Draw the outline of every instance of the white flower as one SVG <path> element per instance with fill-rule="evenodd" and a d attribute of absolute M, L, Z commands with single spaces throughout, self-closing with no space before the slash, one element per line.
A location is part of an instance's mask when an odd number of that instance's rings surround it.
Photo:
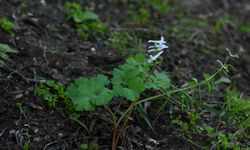
<path fill-rule="evenodd" d="M 46 6 L 46 1 L 44 0 L 40 0 L 40 3 L 44 6 Z"/>
<path fill-rule="evenodd" d="M 154 55 L 149 55 L 149 57 L 150 57 L 148 61 L 150 62 L 148 63 L 150 63 L 155 60 L 164 52 L 163 50 L 169 47 L 166 45 L 166 41 L 165 41 L 163 36 L 162 35 L 160 40 L 149 40 L 148 43 L 152 43 L 155 45 L 149 46 L 149 50 L 148 53 L 157 52 L 158 52 L 157 54 L 153 56 Z"/>

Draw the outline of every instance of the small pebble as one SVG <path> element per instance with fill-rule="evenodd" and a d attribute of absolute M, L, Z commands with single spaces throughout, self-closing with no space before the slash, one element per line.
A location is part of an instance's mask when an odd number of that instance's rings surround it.
<path fill-rule="evenodd" d="M 63 133 L 59 133 L 56 135 L 60 138 L 64 136 L 64 134 Z"/>
<path fill-rule="evenodd" d="M 96 53 L 96 48 L 95 47 L 91 47 L 90 50 L 94 53 Z"/>
<path fill-rule="evenodd" d="M 36 137 L 32 139 L 34 140 L 33 141 L 38 143 L 42 140 L 41 137 Z"/>
<path fill-rule="evenodd" d="M 37 127 L 33 127 L 32 129 L 34 133 L 38 133 L 39 129 Z"/>
<path fill-rule="evenodd" d="M 13 129 L 9 131 L 9 134 L 15 134 L 17 132 L 15 131 L 17 130 Z"/>

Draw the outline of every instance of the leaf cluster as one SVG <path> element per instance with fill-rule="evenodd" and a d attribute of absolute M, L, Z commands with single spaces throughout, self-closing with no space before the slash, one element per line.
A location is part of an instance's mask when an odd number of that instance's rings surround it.
<path fill-rule="evenodd" d="M 151 19 L 151 13 L 149 9 L 143 7 L 139 7 L 141 8 L 135 9 L 130 10 L 130 15 L 133 21 L 138 22 L 139 22 L 141 26 L 147 26 L 151 24 L 150 17 Z"/>
<path fill-rule="evenodd" d="M 88 78 L 90 79 L 81 77 L 75 80 L 67 89 L 67 94 L 71 97 L 75 110 L 80 111 L 87 110 L 85 111 L 94 110 L 95 106 L 108 104 L 107 103 L 112 99 L 112 96 L 113 92 L 105 86 L 109 84 L 109 82 L 110 82 L 106 76 L 102 75 L 97 75 L 96 77 Z"/>
<path fill-rule="evenodd" d="M 0 21 L 0 27 L 5 31 L 9 33 L 13 33 L 12 32 L 11 30 L 15 27 L 15 24 L 7 19 L 8 18 L 1 18 Z"/>
<path fill-rule="evenodd" d="M 145 45 L 143 43 L 142 45 L 142 40 L 137 37 L 132 31 L 132 33 L 123 31 L 117 32 L 119 31 L 115 31 L 110 33 L 110 37 L 108 39 L 105 43 L 107 45 L 112 47 L 114 51 L 120 55 L 122 55 L 126 56 L 131 55 L 138 53 L 142 53 L 144 50 Z"/>
<path fill-rule="evenodd" d="M 155 10 L 162 14 L 166 14 L 165 15 L 170 11 L 171 6 L 169 2 L 169 0 L 163 0 L 165 1 L 159 0 L 141 0 L 144 1 L 146 3 L 150 4 Z"/>
<path fill-rule="evenodd" d="M 56 106 L 56 104 L 62 100 L 64 104 L 65 105 L 67 110 L 72 111 L 73 111 L 72 103 L 68 95 L 67 94 L 63 85 L 57 82 L 50 80 L 46 80 L 48 81 L 42 81 L 38 87 L 36 91 L 36 95 L 37 94 L 43 98 L 47 103 L 50 109 Z"/>
<path fill-rule="evenodd" d="M 250 133 L 250 99 L 244 99 L 241 97 L 236 89 L 231 89 L 233 90 L 228 89 L 226 93 L 226 101 L 225 110 L 227 114 L 229 121 L 230 122 L 234 124 L 236 124 L 236 123 L 240 125 L 240 128 L 244 129 L 248 129 L 248 136 Z"/>
<path fill-rule="evenodd" d="M 64 6 L 64 11 L 68 19 L 70 19 L 74 22 L 77 29 L 77 31 L 78 35 L 84 39 L 88 39 L 89 38 L 89 34 L 97 35 L 101 35 L 105 33 L 107 30 L 107 26 L 103 23 L 100 20 L 97 14 L 87 8 L 83 9 L 81 7 L 78 3 L 74 2 L 66 2 Z"/>
<path fill-rule="evenodd" d="M 106 105 L 110 101 L 115 97 L 120 97 L 127 100 L 132 101 L 138 101 L 142 93 L 147 89 L 157 90 L 162 89 L 166 90 L 166 89 L 170 88 L 171 83 L 167 75 L 163 73 L 156 72 L 152 74 L 150 72 L 150 65 L 144 55 L 138 54 L 133 57 L 129 57 L 125 63 L 112 71 L 112 78 L 110 79 L 103 75 L 98 75 L 95 77 L 87 78 L 81 77 L 75 80 L 67 89 L 67 93 L 72 100 L 74 108 L 78 111 L 83 111 L 83 110 L 87 111 L 94 110 L 96 106 Z"/>

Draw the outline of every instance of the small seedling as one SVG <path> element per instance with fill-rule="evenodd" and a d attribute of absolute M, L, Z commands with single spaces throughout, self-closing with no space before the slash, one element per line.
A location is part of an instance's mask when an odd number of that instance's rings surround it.
<path fill-rule="evenodd" d="M 192 22 L 192 24 L 199 28 L 204 27 L 207 23 L 207 21 L 202 19 L 193 19 Z"/>
<path fill-rule="evenodd" d="M 9 59 L 9 54 L 14 53 L 18 53 L 18 51 L 12 48 L 8 45 L 1 43 L 0 44 L 0 68 L 4 66 L 5 63 L 3 62 Z"/>
<path fill-rule="evenodd" d="M 28 6 L 29 6 L 27 2 L 21 2 L 18 6 L 19 8 L 24 9 L 28 8 Z"/>
<path fill-rule="evenodd" d="M 250 31 L 250 24 L 249 23 L 245 23 L 240 26 L 240 31 L 245 33 L 249 33 Z"/>
<path fill-rule="evenodd" d="M 27 143 L 25 143 L 23 147 L 23 150 L 29 150 L 29 144 Z"/>
<path fill-rule="evenodd" d="M 235 20 L 231 19 L 229 15 L 226 13 L 224 15 L 217 20 L 216 19 L 215 26 L 214 24 L 213 30 L 212 32 L 214 36 L 221 30 L 221 28 L 228 26 L 233 26 L 233 27 L 237 25 L 238 21 L 237 23 L 237 20 Z"/>
<path fill-rule="evenodd" d="M 20 102 L 18 102 L 17 101 L 16 106 L 19 110 L 21 114 L 26 118 L 24 119 L 28 119 L 27 114 L 26 116 L 25 110 Z"/>
<path fill-rule="evenodd" d="M 112 47 L 116 53 L 126 56 L 131 55 L 138 53 L 143 53 L 145 45 L 143 43 L 142 45 L 142 40 L 135 36 L 135 34 L 133 33 L 130 34 L 129 32 L 111 32 L 110 37 L 105 44 Z"/>
<path fill-rule="evenodd" d="M 11 34 L 13 34 L 12 30 L 15 26 L 15 24 L 6 18 L 1 18 L 0 21 L 0 27 L 5 31 Z"/>
<path fill-rule="evenodd" d="M 242 96 L 239 95 L 237 90 L 235 89 L 228 89 L 227 91 L 226 100 L 225 111 L 228 117 L 230 123 L 234 124 L 238 124 L 238 128 L 240 129 L 242 134 L 244 134 L 249 137 L 250 133 L 250 99 L 243 99 Z"/>
<path fill-rule="evenodd" d="M 84 144 L 80 144 L 80 149 L 83 150 L 98 150 L 99 149 L 99 145 L 95 143 L 88 144 L 82 143 Z"/>
<path fill-rule="evenodd" d="M 77 30 L 78 35 L 84 39 L 88 39 L 90 34 L 97 35 L 103 35 L 107 30 L 108 29 L 106 25 L 100 21 L 100 20 L 97 14 L 96 14 L 92 11 L 88 9 L 87 8 L 83 9 L 81 7 L 78 3 L 74 2 L 66 2 L 63 9 L 68 19 L 71 19 L 74 23 Z"/>
<path fill-rule="evenodd" d="M 133 21 L 140 23 L 141 26 L 147 26 L 151 24 L 150 18 L 151 16 L 150 11 L 148 9 L 141 7 L 142 8 L 138 8 L 140 9 L 135 11 L 134 9 L 130 10 L 130 15 Z"/>
<path fill-rule="evenodd" d="M 43 98 L 47 103 L 50 109 L 56 106 L 56 104 L 60 102 L 61 101 L 63 102 L 65 106 L 68 111 L 72 111 L 72 105 L 71 100 L 70 100 L 68 95 L 67 95 L 65 90 L 62 84 L 56 82 L 51 80 L 46 80 L 48 81 L 42 80 L 39 85 L 36 91 L 36 95 L 37 94 Z"/>
<path fill-rule="evenodd" d="M 149 4 L 158 12 L 164 15 L 168 14 L 169 10 L 170 12 L 171 6 L 169 2 L 169 0 L 163 0 L 165 1 L 159 0 L 141 0 L 141 1 Z"/>

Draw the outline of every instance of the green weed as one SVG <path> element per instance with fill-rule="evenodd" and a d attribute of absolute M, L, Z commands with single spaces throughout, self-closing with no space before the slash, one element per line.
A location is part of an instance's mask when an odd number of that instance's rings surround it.
<path fill-rule="evenodd" d="M 83 150 L 98 150 L 99 149 L 99 145 L 95 143 L 88 144 L 82 143 L 84 144 L 80 144 L 80 149 Z"/>
<path fill-rule="evenodd" d="M 200 116 L 198 114 L 191 110 L 186 112 L 187 116 L 187 120 L 182 122 L 182 118 L 181 120 L 179 116 L 178 118 L 172 120 L 171 123 L 176 126 L 177 130 L 182 136 L 186 141 L 201 149 L 219 149 L 217 150 L 224 149 L 245 149 L 247 145 L 243 145 L 235 141 L 237 141 L 239 137 L 237 134 L 227 133 L 222 132 L 224 131 L 217 131 L 212 127 L 206 124 L 198 125 L 198 121 L 200 120 Z M 211 144 L 206 146 L 204 145 L 200 145 L 203 143 L 195 143 L 194 138 L 195 137 L 196 137 L 198 136 L 207 140 L 207 141 Z"/>
<path fill-rule="evenodd" d="M 138 22 L 141 26 L 146 27 L 153 24 L 151 17 L 154 16 L 155 13 L 167 16 L 170 11 L 172 7 L 169 2 L 168 0 L 163 0 L 165 1 L 159 0 L 138 0 L 140 1 L 136 1 L 135 5 L 130 4 L 130 15 L 133 21 Z"/>
<path fill-rule="evenodd" d="M 41 82 L 38 87 L 36 91 L 36 95 L 37 94 L 43 98 L 47 103 L 50 109 L 56 106 L 56 104 L 60 102 L 60 101 L 64 101 L 63 102 L 65 106 L 68 111 L 72 111 L 72 105 L 71 101 L 69 97 L 66 93 L 64 86 L 61 84 L 51 80 L 46 80 L 48 81 L 41 81 Z"/>
<path fill-rule="evenodd" d="M 77 34 L 81 37 L 86 40 L 90 37 L 90 35 L 96 36 L 97 35 L 103 35 L 108 29 L 106 25 L 100 21 L 100 20 L 97 14 L 96 14 L 92 11 L 88 9 L 87 8 L 83 9 L 81 7 L 78 3 L 74 2 L 66 2 L 63 9 L 68 19 L 71 19 L 74 23 L 76 27 L 77 31 Z"/>
<path fill-rule="evenodd" d="M 250 24 L 249 23 L 245 23 L 240 26 L 240 31 L 245 33 L 249 33 L 250 31 Z"/>
<path fill-rule="evenodd" d="M 233 26 L 233 27 L 237 25 L 238 23 L 238 21 L 231 19 L 229 15 L 228 15 L 226 12 L 223 16 L 216 20 L 216 21 L 213 28 L 212 32 L 214 36 L 219 32 L 219 29 L 220 31 L 223 27 L 228 26 Z"/>
<path fill-rule="evenodd" d="M 6 18 L 1 18 L 0 21 L 0 27 L 5 31 L 11 34 L 13 34 L 12 30 L 15 26 L 15 24 Z"/>
<path fill-rule="evenodd" d="M 25 143 L 23 147 L 23 150 L 29 150 L 29 144 L 27 143 Z"/>
<path fill-rule="evenodd" d="M 241 130 L 241 133 L 247 136 L 250 138 L 250 99 L 243 99 L 242 96 L 241 97 L 236 89 L 228 89 L 226 93 L 226 98 L 225 111 L 228 117 L 229 122 L 233 124 L 237 124 L 239 129 Z"/>
<path fill-rule="evenodd" d="M 159 0 L 140 0 L 142 1 L 149 4 L 158 12 L 165 15 L 168 14 L 169 10 L 170 12 L 171 6 L 169 2 L 169 0 L 163 0 L 165 1 Z"/>
<path fill-rule="evenodd" d="M 192 20 L 191 20 L 193 25 L 195 25 L 197 27 L 204 27 L 208 22 L 206 20 L 200 19 L 194 19 Z"/>
<path fill-rule="evenodd" d="M 3 62 L 9 59 L 9 54 L 16 53 L 18 53 L 18 51 L 5 44 L 1 43 L 0 44 L 0 68 L 4 66 L 5 63 Z"/>
<path fill-rule="evenodd" d="M 150 25 L 151 23 L 150 19 L 151 15 L 150 10 L 142 7 L 140 7 L 139 10 L 130 10 L 130 15 L 133 21 L 137 22 L 142 26 L 144 27 Z"/>
<path fill-rule="evenodd" d="M 27 2 L 21 2 L 18 6 L 19 8 L 24 9 L 28 8 L 29 6 Z"/>
<path fill-rule="evenodd" d="M 137 38 L 134 33 L 129 34 L 129 32 L 111 32 L 110 36 L 106 43 L 105 44 L 112 47 L 115 52 L 121 55 L 125 56 L 132 55 L 138 53 L 143 53 L 144 49 L 145 46 L 142 43 L 141 39 Z"/>
<path fill-rule="evenodd" d="M 27 115 L 26 114 L 26 109 L 23 108 L 22 103 L 18 102 L 17 101 L 16 106 L 19 110 L 21 114 L 26 118 L 24 119 L 28 119 Z"/>

